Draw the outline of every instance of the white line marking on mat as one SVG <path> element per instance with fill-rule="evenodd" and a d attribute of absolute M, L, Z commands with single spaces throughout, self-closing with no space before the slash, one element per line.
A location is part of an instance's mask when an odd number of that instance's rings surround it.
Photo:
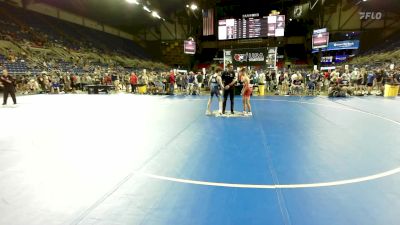
<path fill-rule="evenodd" d="M 137 173 L 140 175 L 155 179 L 162 180 L 170 181 L 174 182 L 207 186 L 227 187 L 234 188 L 260 189 L 284 189 L 305 188 L 309 188 L 326 187 L 337 186 L 341 185 L 358 183 L 368 181 L 379 179 L 385 177 L 396 174 L 400 172 L 400 167 L 381 173 L 369 176 L 351 179 L 329 182 L 318 183 L 300 184 L 281 184 L 277 185 L 259 184 L 261 185 L 253 184 L 246 184 L 226 183 L 214 182 L 200 181 L 187 179 L 183 179 L 171 177 L 157 175 L 141 172 Z"/>
<path fill-rule="evenodd" d="M 334 181 L 330 182 L 312 183 L 298 184 L 279 184 L 275 185 L 271 184 L 247 184 L 227 183 L 215 182 L 201 181 L 188 179 L 184 179 L 158 175 L 142 172 L 138 172 L 138 174 L 149 178 L 174 182 L 181 183 L 208 186 L 236 188 L 259 189 L 284 189 L 307 188 L 311 188 L 328 187 L 344 185 L 358 183 L 375 180 L 393 175 L 400 173 L 400 167 L 380 173 L 368 176 L 350 179 Z M 400 122 L 369 112 L 353 108 L 349 108 L 349 106 L 341 107 L 330 105 L 300 101 L 283 100 L 261 99 L 256 99 L 259 101 L 267 101 L 286 102 L 315 105 L 328 107 L 358 112 L 372 116 L 400 125 Z"/>

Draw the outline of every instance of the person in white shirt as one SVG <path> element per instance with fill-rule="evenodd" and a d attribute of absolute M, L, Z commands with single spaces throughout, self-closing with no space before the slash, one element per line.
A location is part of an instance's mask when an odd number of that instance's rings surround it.
<path fill-rule="evenodd" d="M 355 68 L 353 72 L 350 74 L 349 75 L 351 79 L 351 85 L 356 89 L 354 90 L 358 90 L 359 83 L 358 83 L 360 76 L 360 72 L 358 68 Z M 348 72 L 347 70 L 346 72 Z"/>

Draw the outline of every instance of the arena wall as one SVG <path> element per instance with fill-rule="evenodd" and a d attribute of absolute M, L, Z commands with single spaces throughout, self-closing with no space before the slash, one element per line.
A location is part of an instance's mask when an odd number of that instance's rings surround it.
<path fill-rule="evenodd" d="M 102 31 L 104 31 L 103 26 L 102 24 L 96 21 L 86 18 L 85 17 L 83 21 L 84 25 L 84 26 L 94 29 Z M 125 37 L 126 39 L 130 39 L 129 37 Z"/>

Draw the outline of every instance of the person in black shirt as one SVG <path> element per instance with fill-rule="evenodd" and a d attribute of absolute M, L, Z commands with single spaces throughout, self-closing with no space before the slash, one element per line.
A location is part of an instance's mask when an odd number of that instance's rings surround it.
<path fill-rule="evenodd" d="M 8 71 L 5 69 L 4 71 L 3 69 L 3 74 L 4 75 L 0 76 L 0 80 L 4 87 L 3 100 L 3 105 L 6 105 L 7 103 L 8 95 L 10 94 L 13 100 L 14 104 L 17 104 L 15 93 L 15 79 L 8 75 Z"/>
<path fill-rule="evenodd" d="M 222 73 L 222 80 L 225 87 L 224 90 L 224 97 L 223 102 L 222 113 L 225 114 L 226 104 L 228 96 L 229 95 L 230 96 L 231 106 L 231 112 L 233 115 L 234 111 L 234 94 L 235 84 L 237 80 L 233 69 L 233 65 L 232 64 L 228 64 L 227 66 L 227 70 Z"/>
<path fill-rule="evenodd" d="M 396 84 L 400 84 L 400 71 L 396 71 L 395 73 L 394 71 L 394 81 Z"/>

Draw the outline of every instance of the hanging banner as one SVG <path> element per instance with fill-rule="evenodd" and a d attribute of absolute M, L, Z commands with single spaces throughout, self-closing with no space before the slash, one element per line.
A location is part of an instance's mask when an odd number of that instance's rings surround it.
<path fill-rule="evenodd" d="M 233 51 L 225 49 L 223 51 L 223 68 L 225 71 L 227 64 L 232 63 L 232 56 L 231 52 Z"/>
<path fill-rule="evenodd" d="M 329 40 L 329 33 L 327 32 L 323 32 L 325 33 L 319 33 L 313 34 L 312 39 L 312 48 L 315 49 L 326 48 L 328 46 Z"/>
<path fill-rule="evenodd" d="M 299 19 L 306 16 L 310 8 L 310 4 L 309 2 L 304 4 L 294 6 L 291 11 L 292 17 L 292 18 Z"/>
<path fill-rule="evenodd" d="M 348 59 L 348 55 L 336 55 L 335 57 L 335 61 L 336 63 L 340 63 L 344 62 Z"/>
<path fill-rule="evenodd" d="M 354 50 L 359 49 L 360 45 L 360 41 L 358 40 L 347 40 L 347 41 L 329 42 L 327 48 L 324 48 L 320 50 L 323 51 L 327 51 L 344 50 Z M 313 50 L 313 54 L 314 53 L 318 52 L 318 50 Z"/>
<path fill-rule="evenodd" d="M 266 64 L 268 68 L 273 69 L 275 69 L 277 62 L 277 48 L 275 47 L 271 47 L 273 48 L 267 48 L 268 52 L 268 56 L 266 60 Z"/>
<path fill-rule="evenodd" d="M 184 53 L 187 54 L 195 54 L 196 52 L 196 42 L 189 40 L 188 41 L 184 41 Z"/>
<path fill-rule="evenodd" d="M 235 67 L 240 66 L 252 66 L 259 65 L 263 66 L 266 65 L 268 54 L 267 48 L 259 48 L 255 49 L 238 49 L 232 50 L 231 55 L 232 53 L 232 62 Z"/>
<path fill-rule="evenodd" d="M 327 56 L 325 57 L 321 57 L 321 62 L 324 63 L 332 63 L 333 59 L 333 56 Z"/>

